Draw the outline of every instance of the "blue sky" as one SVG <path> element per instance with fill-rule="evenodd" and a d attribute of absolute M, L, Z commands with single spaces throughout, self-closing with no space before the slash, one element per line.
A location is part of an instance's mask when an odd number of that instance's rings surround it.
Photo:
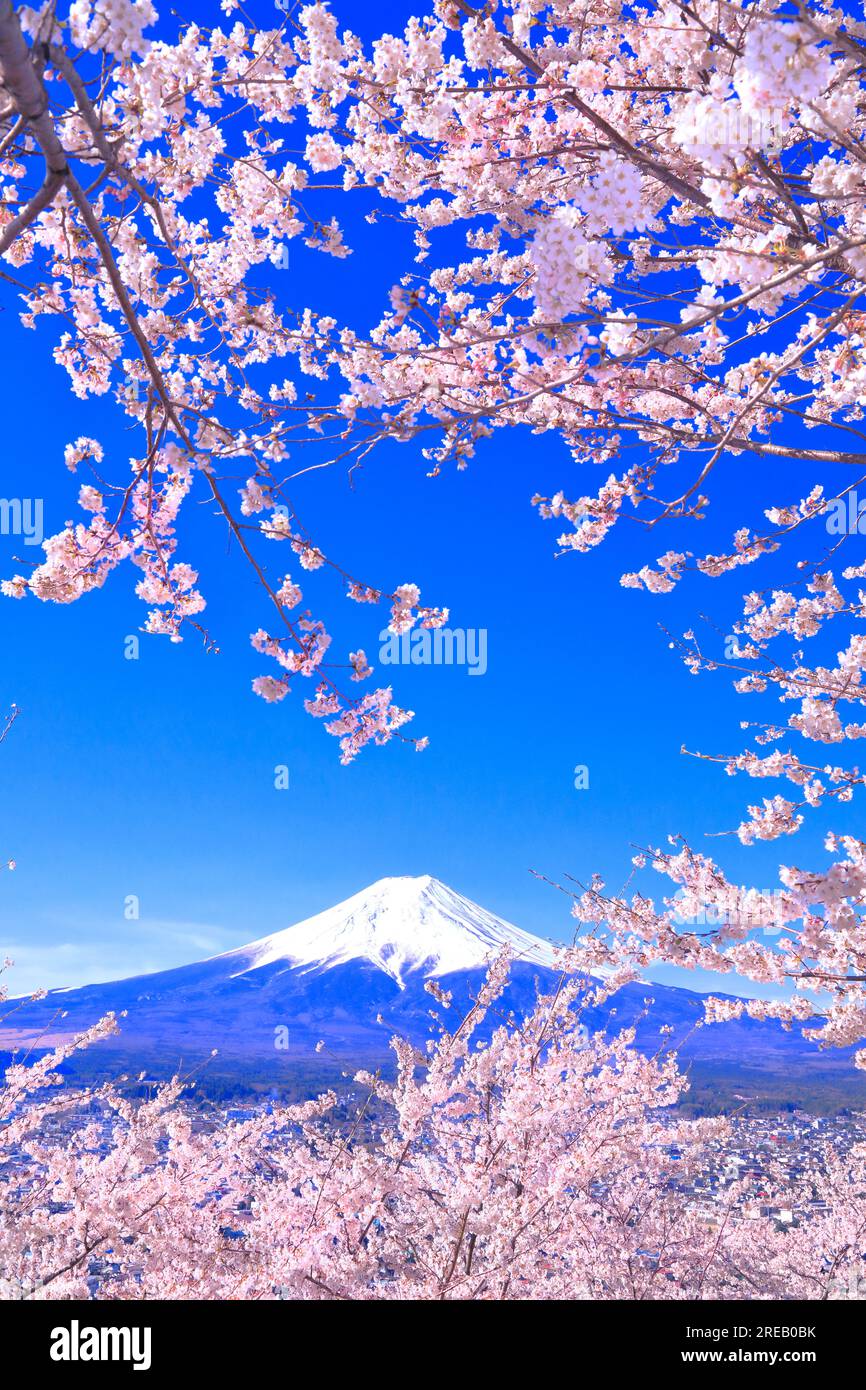
<path fill-rule="evenodd" d="M 726 493 L 698 534 L 620 528 L 594 555 L 554 558 L 559 524 L 542 522 L 529 503 L 533 493 L 578 495 L 603 480 L 598 470 L 580 473 L 555 438 L 499 432 L 466 471 L 430 479 L 417 444 L 384 448 L 349 484 L 344 471 L 317 472 L 294 485 L 293 501 L 316 541 L 347 570 L 384 589 L 413 579 L 426 602 L 450 606 L 455 625 L 487 629 L 488 670 L 479 678 L 458 667 L 388 667 L 398 703 L 417 710 L 411 733 L 430 735 L 430 749 L 419 755 L 395 741 L 341 769 L 335 741 L 302 711 L 300 689 L 275 707 L 252 696 L 249 681 L 270 668 L 249 646 L 249 633 L 268 622 L 267 602 L 237 556 L 226 556 L 225 534 L 206 506 L 187 508 L 178 554 L 199 569 L 208 606 L 204 619 L 221 652 L 208 655 L 193 631 L 181 646 L 142 634 L 138 661 L 124 659 L 125 638 L 137 632 L 146 610 L 133 593 L 137 570 L 118 570 L 103 590 L 70 607 L 0 600 L 0 707 L 17 702 L 23 713 L 0 753 L 0 855 L 19 864 L 0 884 L 0 953 L 15 957 L 14 992 L 164 968 L 235 946 L 323 909 L 383 875 L 430 873 L 524 928 L 561 939 L 571 934 L 567 902 L 529 872 L 586 879 L 596 869 L 617 889 L 629 871 L 632 849 L 678 831 L 719 856 L 731 875 L 771 889 L 777 862 L 815 860 L 820 826 L 782 847 L 743 849 L 735 839 L 705 840 L 703 834 L 736 826 L 747 799 L 774 792 L 679 755 L 680 745 L 726 754 L 741 747 L 740 719 L 755 716 L 724 675 L 692 677 L 670 650 L 659 622 L 680 633 L 704 610 L 729 632 L 744 575 L 717 581 L 689 578 L 669 597 L 623 591 L 617 579 L 677 542 L 705 550 L 726 547 L 735 524 L 760 525 L 763 506 L 801 497 L 813 480 L 806 466 L 729 458 L 718 475 Z M 63 469 L 63 445 L 83 432 L 96 435 L 122 462 L 135 448 L 109 402 L 77 402 L 50 354 L 58 329 L 44 318 L 35 334 L 17 328 L 15 290 L 0 285 L 5 357 L 2 388 L 6 443 L 0 462 L 0 497 L 42 496 L 47 534 L 74 515 L 78 482 Z M 360 250 L 342 263 L 291 246 L 291 266 L 273 281 L 287 304 L 339 305 L 340 317 L 362 327 L 371 322 L 395 276 L 386 233 L 349 222 L 349 239 Z M 270 572 L 300 577 L 309 605 L 326 619 L 338 653 L 362 645 L 375 666 L 384 610 L 349 604 L 328 575 L 303 575 L 279 549 Z M 16 536 L 0 536 L 0 571 L 5 578 L 39 553 Z M 573 788 L 575 765 L 589 767 L 589 790 Z M 275 789 L 274 768 L 289 767 L 290 788 Z M 141 900 L 138 921 L 123 916 L 130 894 Z M 358 5 L 336 7 L 359 30 Z"/>

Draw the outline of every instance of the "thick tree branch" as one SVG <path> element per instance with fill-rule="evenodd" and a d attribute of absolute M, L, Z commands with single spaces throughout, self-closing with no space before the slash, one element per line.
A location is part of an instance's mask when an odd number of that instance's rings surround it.
<path fill-rule="evenodd" d="M 0 254 L 4 253 L 17 237 L 54 198 L 69 172 L 66 154 L 55 130 L 44 85 L 33 64 L 31 51 L 25 40 L 11 0 L 0 0 L 0 79 L 20 115 L 12 130 L 19 131 L 24 122 L 32 130 L 45 160 L 45 176 L 41 187 L 22 212 L 6 226 L 0 239 Z"/>

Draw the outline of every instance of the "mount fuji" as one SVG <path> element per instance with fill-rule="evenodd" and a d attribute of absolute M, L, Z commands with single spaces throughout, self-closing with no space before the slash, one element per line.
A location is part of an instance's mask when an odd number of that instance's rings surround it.
<path fill-rule="evenodd" d="M 480 968 L 503 947 L 509 947 L 518 959 L 551 968 L 554 964 L 554 946 L 513 926 L 429 876 L 384 878 L 340 904 L 291 927 L 218 959 L 243 961 L 242 974 L 282 960 L 305 972 L 330 969 L 355 961 L 365 961 L 380 968 L 402 991 L 415 973 L 430 978 Z"/>
<path fill-rule="evenodd" d="M 537 992 L 555 979 L 554 945 L 494 915 L 430 876 L 384 878 L 335 906 L 286 929 L 196 964 L 111 982 L 49 992 L 41 1001 L 22 1001 L 0 1026 L 0 1050 L 43 1049 L 83 1030 L 111 1010 L 120 1017 L 121 1033 L 72 1057 L 63 1067 L 71 1078 L 91 1081 L 127 1071 L 160 1078 L 195 1067 L 219 1051 L 202 1072 L 200 1086 L 218 1091 L 276 1091 L 294 1096 L 312 1093 L 358 1066 L 389 1064 L 389 1038 L 397 1033 L 421 1045 L 430 1034 L 431 999 L 423 984 L 433 977 L 452 993 L 455 1016 L 477 991 L 491 957 L 508 945 L 514 961 L 503 1005 L 519 1015 L 530 1011 Z M 815 1089 L 828 1082 L 863 1102 L 848 1052 L 819 1053 L 796 1032 L 785 1032 L 777 1024 L 743 1020 L 695 1029 L 703 1014 L 702 996 L 688 989 L 634 983 L 621 989 L 611 1003 L 585 1020 L 591 1028 L 637 1025 L 637 1046 L 655 1053 L 665 1024 L 684 1063 L 712 1089 L 792 1093 L 791 1075 Z M 644 1019 L 646 997 L 655 1001 Z"/>

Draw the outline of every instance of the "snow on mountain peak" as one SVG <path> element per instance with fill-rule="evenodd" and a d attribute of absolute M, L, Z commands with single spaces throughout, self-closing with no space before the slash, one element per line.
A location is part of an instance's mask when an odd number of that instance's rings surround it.
<path fill-rule="evenodd" d="M 481 967 L 507 944 L 518 959 L 550 967 L 554 962 L 552 945 L 504 921 L 429 875 L 417 877 L 386 877 L 328 910 L 229 954 L 245 959 L 239 975 L 282 960 L 300 969 L 329 968 L 354 960 L 368 960 L 404 987 L 404 975 L 420 970 L 426 978 Z"/>

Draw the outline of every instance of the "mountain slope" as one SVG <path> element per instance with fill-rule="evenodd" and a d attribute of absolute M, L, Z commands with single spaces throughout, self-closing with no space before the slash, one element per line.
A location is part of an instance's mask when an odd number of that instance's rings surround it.
<path fill-rule="evenodd" d="M 204 1081 L 311 1092 L 319 1089 L 325 1073 L 389 1062 L 388 1039 L 397 1032 L 421 1046 L 430 1034 L 432 1001 L 423 984 L 433 976 L 455 996 L 449 1018 L 459 1019 L 483 980 L 487 960 L 508 944 L 515 958 L 503 1008 L 521 1014 L 530 1010 L 539 987 L 547 988 L 555 981 L 553 946 L 509 924 L 430 877 L 384 879 L 330 909 L 296 925 L 219 956 L 184 967 L 76 989 L 51 991 L 43 1001 L 22 1004 L 0 1029 L 0 1050 L 26 1044 L 37 1049 L 89 1026 L 109 1010 L 121 1016 L 121 1035 L 77 1055 L 66 1067 L 73 1076 L 91 1079 L 115 1075 L 119 1069 L 163 1077 L 206 1061 L 215 1048 L 219 1056 L 207 1064 Z M 847 1052 L 819 1053 L 796 1032 L 787 1033 L 776 1024 L 745 1020 L 701 1028 L 702 996 L 689 990 L 637 984 L 621 989 L 611 1005 L 584 1018 L 591 1029 L 636 1026 L 639 1047 L 653 1053 L 660 1045 L 659 1027 L 667 1025 L 685 1063 L 742 1086 L 769 1083 L 793 1096 L 791 1077 L 812 1085 L 820 1075 L 851 1086 L 851 1097 L 863 1098 Z M 647 1015 L 646 997 L 655 1001 Z"/>
<path fill-rule="evenodd" d="M 430 876 L 381 879 L 363 891 L 333 907 L 279 933 L 266 937 L 222 958 L 248 962 L 240 973 L 284 960 L 301 969 L 327 969 L 355 960 L 366 960 L 386 973 L 403 989 L 405 975 L 420 972 L 426 977 L 439 976 L 483 966 L 490 955 L 508 944 L 518 958 L 549 967 L 553 965 L 553 948 L 541 939 L 512 926 Z"/>

